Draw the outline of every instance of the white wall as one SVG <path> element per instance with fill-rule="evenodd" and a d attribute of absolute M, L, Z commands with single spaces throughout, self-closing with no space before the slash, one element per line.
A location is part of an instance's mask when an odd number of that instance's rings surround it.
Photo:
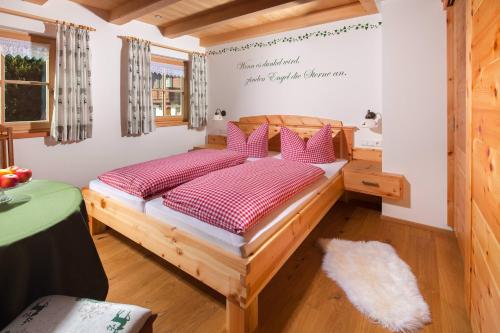
<path fill-rule="evenodd" d="M 284 114 L 311 115 L 340 120 L 346 125 L 360 125 L 368 109 L 382 113 L 381 72 L 381 46 L 382 28 L 370 30 L 356 30 L 343 34 L 322 38 L 312 38 L 294 43 L 285 43 L 269 47 L 253 48 L 239 52 L 229 52 L 219 55 L 208 55 L 209 83 L 209 111 L 212 115 L 217 107 L 228 111 L 227 120 L 237 120 L 242 116 L 266 114 Z M 326 30 L 331 31 L 348 25 L 368 22 L 378 26 L 380 15 L 373 15 L 311 27 L 215 47 L 210 50 L 216 51 L 226 47 L 239 46 L 254 42 L 265 42 L 282 37 L 297 37 L 307 33 Z M 313 68 L 317 72 L 331 72 L 344 71 L 348 76 L 314 79 L 301 78 L 280 83 L 269 80 L 269 74 L 275 72 L 284 75 L 297 72 L 302 75 Z M 266 60 L 282 59 L 298 59 L 300 63 L 277 66 L 238 70 L 238 64 L 244 62 L 251 65 L 261 64 Z M 381 141 L 381 135 L 368 129 L 362 129 L 356 135 L 357 146 L 362 144 L 364 140 Z M 225 122 L 209 121 L 208 132 L 216 134 L 225 133 Z M 259 76 L 267 81 L 245 84 L 250 76 L 254 78 Z"/>
<path fill-rule="evenodd" d="M 446 135 L 447 131 L 446 106 L 446 20 L 441 1 L 437 0 L 384 0 L 381 6 L 383 21 L 383 75 L 384 140 L 383 163 L 384 171 L 401 173 L 405 175 L 411 187 L 411 204 L 407 207 L 385 201 L 382 214 L 447 229 L 446 223 L 447 191 L 447 154 Z"/>
<path fill-rule="evenodd" d="M 446 57 L 445 14 L 440 0 L 384 0 L 381 6 L 381 14 L 294 31 L 258 39 L 263 41 L 280 36 L 298 35 L 304 32 L 333 28 L 352 23 L 383 20 L 382 29 L 355 32 L 324 39 L 320 38 L 282 46 L 250 50 L 235 54 L 209 57 L 209 112 L 213 113 L 216 107 L 226 109 L 231 120 L 250 114 L 297 114 L 321 116 L 343 120 L 346 125 L 358 125 L 368 108 L 381 112 L 383 107 L 384 156 L 383 165 L 385 171 L 405 174 L 410 186 L 410 202 L 407 206 L 384 201 L 382 214 L 446 229 Z M 0 0 L 0 6 L 44 16 L 93 26 L 98 30 L 91 34 L 93 66 L 94 137 L 81 143 L 66 145 L 47 146 L 42 138 L 15 140 L 16 163 L 33 169 L 36 178 L 58 179 L 82 186 L 101 172 L 128 164 L 184 151 L 204 141 L 205 131 L 188 130 L 185 126 L 161 128 L 148 136 L 130 138 L 121 136 L 120 110 L 121 58 L 122 41 L 116 35 L 131 35 L 189 49 L 198 49 L 198 39 L 187 37 L 171 40 L 163 38 L 156 27 L 135 21 L 123 26 L 109 24 L 88 10 L 73 2 L 61 0 L 50 0 L 42 7 L 16 0 Z M 347 77 L 323 81 L 319 79 L 308 83 L 299 80 L 280 85 L 272 82 L 243 86 L 245 79 L 250 71 L 238 71 L 235 66 L 241 61 L 254 62 L 298 55 L 302 58 L 299 65 L 278 68 L 281 73 L 291 69 L 301 72 L 312 67 L 320 71 L 345 70 Z M 13 27 L 41 32 L 46 28 L 41 23 L 0 14 L 0 27 Z M 357 140 L 379 140 L 381 136 L 366 129 L 358 133 Z M 208 131 L 215 133 L 226 128 L 223 124 L 210 122 Z M 172 55 L 186 56 L 175 52 L 165 52 Z"/>
<path fill-rule="evenodd" d="M 190 130 L 185 126 L 159 128 L 152 134 L 140 137 L 121 137 L 120 98 L 120 86 L 124 78 L 120 76 L 122 43 L 117 35 L 131 35 L 169 45 L 188 49 L 199 50 L 199 42 L 197 38 L 185 37 L 172 40 L 163 38 L 156 27 L 136 21 L 120 26 L 110 24 L 83 7 L 73 2 L 61 0 L 50 0 L 43 7 L 16 0 L 0 0 L 0 6 L 51 18 L 89 25 L 98 30 L 91 33 L 94 121 L 93 138 L 76 144 L 50 146 L 46 145 L 43 138 L 21 139 L 14 141 L 16 164 L 33 169 L 35 178 L 45 178 L 65 181 L 81 187 L 102 172 L 129 164 L 185 151 L 193 146 L 205 142 L 205 131 Z M 45 26 L 40 22 L 0 14 L 0 28 L 15 28 L 37 32 L 45 32 Z M 154 48 L 153 52 L 178 57 L 186 57 L 186 54 Z"/>

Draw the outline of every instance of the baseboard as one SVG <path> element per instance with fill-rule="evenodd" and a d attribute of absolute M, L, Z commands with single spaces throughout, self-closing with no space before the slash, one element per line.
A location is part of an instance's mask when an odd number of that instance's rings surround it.
<path fill-rule="evenodd" d="M 442 233 L 448 235 L 454 235 L 454 232 L 451 230 L 444 229 L 428 225 L 401 219 L 388 216 L 382 214 L 381 216 L 381 220 L 405 225 L 412 227 L 430 231 Z"/>

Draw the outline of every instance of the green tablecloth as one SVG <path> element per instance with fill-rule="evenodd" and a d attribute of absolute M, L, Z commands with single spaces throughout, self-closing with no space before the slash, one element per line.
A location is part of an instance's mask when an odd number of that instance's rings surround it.
<path fill-rule="evenodd" d="M 9 191 L 14 198 L 11 202 L 0 206 L 0 328 L 4 327 L 28 305 L 41 296 L 58 294 L 104 300 L 108 290 L 107 278 L 88 230 L 86 209 L 79 189 L 65 183 L 41 180 L 35 180 L 28 184 Z"/>

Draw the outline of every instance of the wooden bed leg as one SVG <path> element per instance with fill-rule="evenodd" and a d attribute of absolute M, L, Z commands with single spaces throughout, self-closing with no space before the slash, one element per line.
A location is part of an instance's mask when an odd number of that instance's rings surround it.
<path fill-rule="evenodd" d="M 349 203 L 349 194 L 346 192 L 348 191 L 344 192 L 341 198 L 342 202 L 347 203 Z"/>
<path fill-rule="evenodd" d="M 91 235 L 97 235 L 102 233 L 106 231 L 107 227 L 106 225 L 98 221 L 91 216 L 89 214 L 88 220 L 89 218 L 89 227 Z"/>
<path fill-rule="evenodd" d="M 242 308 L 240 304 L 229 298 L 226 299 L 226 317 L 227 333 L 252 333 L 257 329 L 258 325 L 258 296 L 246 309 Z"/>

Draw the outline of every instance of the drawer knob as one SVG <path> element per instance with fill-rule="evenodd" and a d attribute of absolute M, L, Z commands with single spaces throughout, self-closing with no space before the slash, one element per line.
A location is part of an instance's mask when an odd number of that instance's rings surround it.
<path fill-rule="evenodd" d="M 375 187 L 379 187 L 380 185 L 378 183 L 374 182 L 367 181 L 363 180 L 362 183 L 363 184 L 367 186 Z"/>

